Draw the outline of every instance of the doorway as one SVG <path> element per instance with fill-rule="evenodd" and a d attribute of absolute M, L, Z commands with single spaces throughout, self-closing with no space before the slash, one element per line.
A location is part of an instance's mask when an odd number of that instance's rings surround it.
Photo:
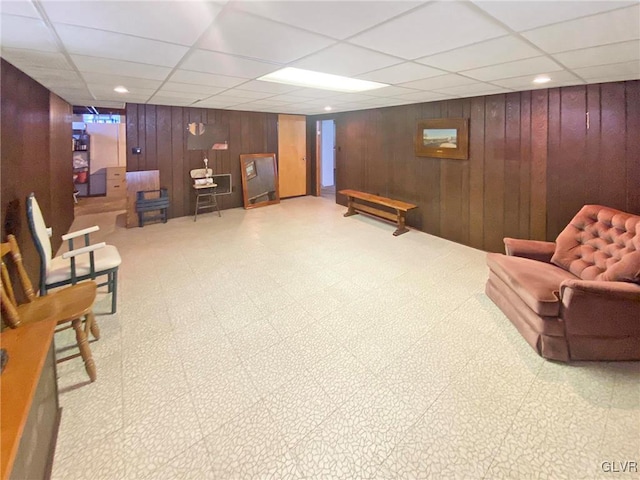
<path fill-rule="evenodd" d="M 326 120 L 320 120 L 316 122 L 317 140 L 317 150 L 316 154 L 317 162 L 317 181 L 316 190 L 318 195 L 335 201 L 336 195 L 335 179 L 336 157 L 335 145 L 336 141 L 335 122 L 333 118 Z"/>
<path fill-rule="evenodd" d="M 307 170 L 306 147 L 306 117 L 299 115 L 278 115 L 278 116 L 278 151 L 279 157 L 278 164 L 279 186 L 279 194 L 281 199 L 291 197 L 307 195 Z"/>

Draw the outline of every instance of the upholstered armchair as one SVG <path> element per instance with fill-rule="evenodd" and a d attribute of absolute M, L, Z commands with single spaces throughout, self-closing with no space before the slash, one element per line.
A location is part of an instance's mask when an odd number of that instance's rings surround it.
<path fill-rule="evenodd" d="M 506 254 L 488 253 L 489 278 L 486 285 L 486 293 L 506 315 L 529 344 L 543 357 L 559 361 L 582 360 L 640 360 L 640 216 L 597 205 L 585 205 L 553 242 L 545 242 L 505 238 Z"/>

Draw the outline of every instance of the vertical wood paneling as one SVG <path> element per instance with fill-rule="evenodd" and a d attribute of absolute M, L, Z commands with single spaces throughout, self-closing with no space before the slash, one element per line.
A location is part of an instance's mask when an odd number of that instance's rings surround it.
<path fill-rule="evenodd" d="M 530 193 L 531 169 L 531 92 L 522 92 L 520 102 L 520 164 L 519 201 L 520 207 L 518 221 L 518 238 L 530 238 Z"/>
<path fill-rule="evenodd" d="M 640 80 L 630 82 L 626 82 L 626 167 L 627 172 L 626 177 L 626 189 L 627 193 L 625 210 L 629 211 L 640 212 L 640 107 Z"/>
<path fill-rule="evenodd" d="M 135 104 L 126 104 L 126 140 L 127 150 L 126 154 L 127 158 L 127 169 L 130 171 L 136 171 L 143 170 L 140 168 L 139 155 L 133 155 L 131 149 L 138 146 L 138 110 L 141 105 Z"/>
<path fill-rule="evenodd" d="M 530 187 L 531 191 L 530 202 L 530 238 L 536 240 L 547 240 L 546 229 L 547 201 L 546 181 L 548 132 L 549 101 L 547 90 L 536 90 L 531 93 L 531 182 Z"/>
<path fill-rule="evenodd" d="M 557 172 L 561 172 L 561 166 L 557 164 L 560 157 L 561 141 L 561 94 L 559 88 L 549 89 L 548 131 L 547 172 L 546 185 L 547 195 L 546 204 L 561 205 L 561 198 L 556 187 L 559 183 Z M 555 238 L 558 232 L 558 218 L 563 215 L 557 209 L 547 209 L 546 235 Z"/>
<path fill-rule="evenodd" d="M 505 152 L 505 95 L 496 95 L 486 99 L 485 124 L 485 162 L 484 181 L 485 185 L 484 198 L 484 217 L 486 227 L 484 233 L 484 247 L 492 251 L 499 251 L 503 249 L 504 217 L 505 166 L 504 158 Z"/>
<path fill-rule="evenodd" d="M 441 162 L 440 183 L 440 225 L 439 230 L 442 237 L 458 242 L 464 242 L 463 233 L 465 226 L 462 220 L 462 204 L 464 197 L 462 188 L 464 172 L 468 169 L 468 162 L 456 160 L 446 160 Z M 446 117 L 453 118 L 459 118 L 463 116 L 463 104 L 461 100 L 449 100 L 443 104 L 443 113 Z M 460 221 L 452 222 L 448 221 L 453 217 L 457 218 Z"/>
<path fill-rule="evenodd" d="M 587 111 L 589 114 L 589 127 L 586 132 L 586 145 L 584 165 L 585 175 L 586 179 L 583 186 L 583 195 L 586 204 L 600 204 L 599 191 L 599 180 L 602 173 L 600 170 L 601 160 L 600 148 L 601 126 L 600 116 L 601 112 L 600 103 L 600 85 L 587 85 L 586 94 Z"/>
<path fill-rule="evenodd" d="M 511 93 L 506 95 L 505 102 L 505 153 L 504 176 L 504 225 L 503 236 L 517 237 L 519 233 L 520 201 L 520 194 L 519 190 L 520 184 L 521 152 L 521 116 L 520 105 L 521 97 L 520 93 Z"/>
<path fill-rule="evenodd" d="M 184 163 L 184 153 L 185 147 L 184 142 L 184 138 L 186 130 L 186 123 L 183 118 L 184 110 L 182 107 L 171 107 L 171 128 L 170 132 L 171 144 L 171 178 L 170 191 L 171 203 L 168 211 L 169 217 L 175 217 L 183 215 L 187 207 L 185 203 L 185 190 L 186 188 L 184 176 L 185 172 Z"/>
<path fill-rule="evenodd" d="M 217 173 L 230 173 L 232 177 L 232 193 L 218 198 L 221 209 L 242 206 L 242 199 L 239 157 L 241 153 L 277 152 L 277 115 L 258 112 L 240 112 L 223 110 L 131 104 L 127 104 L 127 139 L 128 143 L 127 164 L 127 171 L 160 170 L 160 184 L 168 188 L 171 199 L 169 214 L 170 218 L 194 214 L 195 196 L 191 187 L 192 181 L 189 175 L 191 169 L 204 167 L 204 151 L 187 149 L 187 125 L 192 122 L 200 122 L 215 125 L 216 129 L 226 136 L 229 146 L 228 150 L 211 150 L 206 153 L 211 168 Z M 130 148 L 139 145 L 143 150 L 143 154 L 138 156 L 132 155 Z"/>
<path fill-rule="evenodd" d="M 626 158 L 626 134 L 625 123 L 626 119 L 625 96 L 625 85 L 621 82 L 601 85 L 601 106 L 602 110 L 601 121 L 601 141 L 600 150 L 602 158 L 607 162 L 601 166 L 601 174 L 599 185 L 601 203 L 616 208 L 624 209 L 627 205 L 625 188 L 626 184 L 627 165 Z"/>
<path fill-rule="evenodd" d="M 16 235 L 28 274 L 34 284 L 39 285 L 39 258 L 32 240 L 26 216 L 26 198 L 31 192 L 35 193 L 47 225 L 53 228 L 52 247 L 55 252 L 62 242 L 61 235 L 67 233 L 74 217 L 73 202 L 71 139 L 71 106 L 2 58 L 0 62 L 0 81 L 2 88 L 0 112 L 2 156 L 0 174 L 2 238 L 11 233 Z"/>
<path fill-rule="evenodd" d="M 484 165 L 485 113 L 485 97 L 476 97 L 471 100 L 469 147 L 469 169 L 470 173 L 469 186 L 470 190 L 469 195 L 469 211 L 470 231 L 469 244 L 476 248 L 484 248 Z"/>
<path fill-rule="evenodd" d="M 485 250 L 503 251 L 503 236 L 553 240 L 557 232 L 575 213 L 577 203 L 597 201 L 633 211 L 640 210 L 638 154 L 638 81 L 628 82 L 516 93 L 341 113 L 307 118 L 308 145 L 312 146 L 317 118 L 334 118 L 336 123 L 336 185 L 338 189 L 353 188 L 389 196 L 418 204 L 419 208 L 410 212 L 407 219 L 410 226 Z M 157 164 L 163 178 L 170 179 L 173 202 L 171 216 L 191 215 L 194 201 L 188 177 L 189 169 L 202 166 L 202 152 L 186 151 L 186 124 L 191 121 L 202 121 L 228 127 L 229 151 L 210 152 L 211 165 L 217 171 L 234 175 L 234 194 L 220 198 L 224 208 L 242 206 L 238 158 L 239 154 L 275 151 L 277 143 L 277 114 L 172 107 L 169 126 L 167 109 L 142 105 L 127 105 L 127 138 L 130 146 L 142 146 L 144 155 L 155 150 L 154 157 L 137 163 L 134 157 L 127 166 L 130 171 Z M 455 117 L 470 118 L 470 156 L 468 161 L 416 157 L 413 146 L 417 119 Z M 587 109 L 590 113 L 591 128 L 585 132 L 584 120 Z M 154 111 L 155 131 L 145 121 Z M 617 171 L 603 181 L 603 174 L 613 168 Z M 166 148 L 170 140 L 170 158 L 163 153 Z M 308 148 L 308 153 L 312 158 L 316 151 Z M 169 168 L 172 174 L 161 173 Z"/>
<path fill-rule="evenodd" d="M 547 163 L 547 191 L 548 201 L 561 207 L 548 211 L 547 234 L 554 237 L 564 229 L 568 222 L 584 204 L 583 186 L 586 180 L 584 171 L 585 159 L 586 125 L 586 90 L 584 86 L 578 86 L 561 89 L 553 89 L 550 94 L 550 132 L 549 151 Z M 572 182 L 567 182 L 566 178 L 572 178 Z"/>

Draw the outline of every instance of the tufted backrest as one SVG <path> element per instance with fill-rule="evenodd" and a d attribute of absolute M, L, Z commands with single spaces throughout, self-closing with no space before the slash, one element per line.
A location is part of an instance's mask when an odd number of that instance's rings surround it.
<path fill-rule="evenodd" d="M 584 280 L 625 281 L 640 283 L 640 216 L 634 215 L 600 205 L 585 205 L 556 239 L 556 249 L 551 262 Z"/>

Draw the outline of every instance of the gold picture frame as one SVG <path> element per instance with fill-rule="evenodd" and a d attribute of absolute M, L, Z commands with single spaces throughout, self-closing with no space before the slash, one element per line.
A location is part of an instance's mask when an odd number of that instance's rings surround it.
<path fill-rule="evenodd" d="M 469 146 L 469 118 L 445 118 L 443 119 L 430 119 L 418 121 L 417 126 L 415 140 L 415 152 L 416 156 L 466 160 L 468 159 Z"/>

